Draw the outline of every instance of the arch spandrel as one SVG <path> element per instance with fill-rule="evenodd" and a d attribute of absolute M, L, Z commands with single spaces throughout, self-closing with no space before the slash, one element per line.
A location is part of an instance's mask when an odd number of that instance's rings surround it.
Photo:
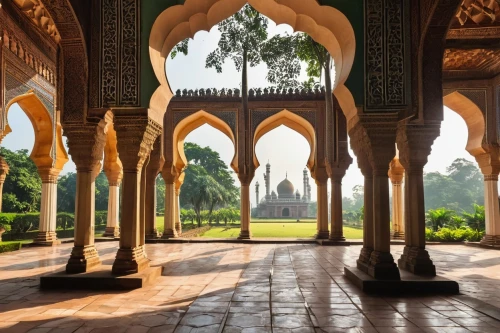
<path fill-rule="evenodd" d="M 48 169 L 53 168 L 61 170 L 69 159 L 63 144 L 62 131 L 60 123 L 54 122 L 49 112 L 41 100 L 36 96 L 34 92 L 29 92 L 13 99 L 6 104 L 5 119 L 8 119 L 8 113 L 12 105 L 17 103 L 28 117 L 33 126 L 35 137 L 35 142 L 30 157 L 39 169 Z M 8 123 L 6 123 L 2 138 L 12 131 Z"/>
<path fill-rule="evenodd" d="M 261 166 L 255 153 L 255 149 L 258 142 L 263 136 L 278 127 L 283 125 L 295 131 L 304 137 L 310 146 L 310 153 L 307 164 L 308 168 L 312 171 L 316 163 L 316 147 L 317 143 L 316 136 L 316 132 L 313 126 L 305 119 L 287 110 L 283 110 L 263 120 L 256 128 L 253 135 L 253 142 L 252 146 L 253 150 L 253 161 L 255 169 Z"/>
<path fill-rule="evenodd" d="M 443 97 L 444 105 L 460 115 L 466 123 L 468 131 L 468 137 L 466 149 L 471 155 L 475 157 L 486 152 L 483 147 L 486 131 L 486 125 L 484 115 L 481 109 L 473 102 L 458 91 L 455 91 Z"/>
<path fill-rule="evenodd" d="M 349 21 L 343 13 L 330 6 L 321 6 L 314 0 L 280 0 L 276 1 L 260 0 L 249 0 L 248 3 L 260 12 L 279 24 L 284 23 L 289 24 L 296 31 L 301 31 L 307 33 L 314 39 L 326 47 L 334 60 L 336 71 L 334 93 L 348 120 L 357 113 L 353 96 L 344 84 L 353 66 L 355 50 L 355 38 L 354 31 Z M 193 37 L 195 33 L 201 30 L 209 31 L 213 26 L 237 12 L 247 1 L 243 0 L 188 0 L 182 5 L 174 6 L 167 9 L 159 15 L 154 24 L 150 36 L 149 45 L 150 57 L 153 68 L 160 85 L 151 98 L 150 107 L 152 113 L 163 115 L 170 100 L 173 96 L 165 70 L 165 62 L 173 47 L 187 37 Z"/>
<path fill-rule="evenodd" d="M 214 115 L 202 110 L 201 110 L 181 120 L 175 127 L 173 133 L 173 142 L 172 140 L 173 148 L 173 165 L 180 173 L 188 164 L 188 162 L 184 152 L 184 141 L 188 134 L 205 124 L 209 125 L 220 131 L 228 137 L 231 141 L 235 150 L 235 154 L 231 163 L 231 168 L 236 172 L 238 172 L 237 160 L 238 156 L 236 142 L 236 138 L 232 130 L 228 124 L 221 119 Z"/>

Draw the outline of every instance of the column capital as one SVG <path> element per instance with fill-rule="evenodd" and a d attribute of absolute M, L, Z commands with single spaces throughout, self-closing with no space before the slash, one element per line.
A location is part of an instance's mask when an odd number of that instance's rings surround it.
<path fill-rule="evenodd" d="M 114 128 L 117 134 L 117 146 L 120 159 L 123 165 L 124 172 L 140 172 L 146 160 L 153 148 L 153 144 L 162 131 L 162 126 L 147 116 L 145 115 L 132 117 L 124 116 L 115 116 L 114 121 Z"/>
<path fill-rule="evenodd" d="M 405 170 L 401 163 L 400 164 L 399 158 L 395 158 L 390 162 L 389 167 L 388 175 L 393 185 L 401 184 L 403 180 Z"/>
<path fill-rule="evenodd" d="M 42 183 L 57 183 L 58 179 L 58 177 L 61 171 L 60 169 L 50 168 L 40 168 L 39 167 L 38 172 L 42 181 Z"/>
<path fill-rule="evenodd" d="M 396 140 L 399 151 L 399 161 L 408 173 L 416 172 L 421 173 L 428 160 L 428 156 L 430 155 L 432 146 L 435 140 L 440 135 L 440 122 L 421 124 L 415 124 L 408 121 L 398 123 L 397 136 Z"/>
<path fill-rule="evenodd" d="M 326 185 L 327 182 L 329 178 L 328 174 L 327 169 L 326 167 L 316 167 L 311 173 L 311 175 L 315 181 L 316 184 L 319 185 Z"/>
<path fill-rule="evenodd" d="M 500 171 L 500 147 L 496 145 L 489 144 L 484 146 L 484 152 L 481 153 L 475 156 L 475 158 L 480 168 L 483 175 L 487 176 L 494 175 L 498 175 Z"/>
<path fill-rule="evenodd" d="M 1 156 L 0 157 L 0 183 L 2 183 L 4 182 L 6 177 L 9 172 L 9 166 L 5 159 Z"/>

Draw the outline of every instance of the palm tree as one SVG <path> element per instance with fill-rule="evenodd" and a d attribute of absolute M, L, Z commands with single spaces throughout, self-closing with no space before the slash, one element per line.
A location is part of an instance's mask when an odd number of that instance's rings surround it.
<path fill-rule="evenodd" d="M 477 231 L 480 231 L 485 230 L 485 210 L 484 206 L 479 206 L 481 205 L 474 204 L 474 212 L 472 213 L 468 213 L 466 212 L 462 213 L 462 215 L 466 222 L 469 227 Z"/>
<path fill-rule="evenodd" d="M 430 209 L 427 213 L 427 223 L 432 227 L 433 231 L 438 231 L 438 229 L 444 226 L 449 223 L 450 219 L 456 214 L 455 211 L 446 209 L 447 208 L 439 208 L 437 209 Z"/>
<path fill-rule="evenodd" d="M 206 207 L 210 207 L 209 218 L 213 209 L 217 203 L 220 203 L 227 199 L 224 188 L 210 175 L 198 175 L 193 183 L 197 185 L 196 191 L 193 191 L 190 200 L 196 215 L 196 219 L 199 227 L 201 227 L 202 221 L 201 216 L 202 210 Z"/>

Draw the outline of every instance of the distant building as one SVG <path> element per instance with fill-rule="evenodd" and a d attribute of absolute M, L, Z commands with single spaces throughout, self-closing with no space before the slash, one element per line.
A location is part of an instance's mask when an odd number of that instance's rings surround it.
<path fill-rule="evenodd" d="M 270 182 L 271 173 L 270 171 L 271 165 L 267 163 L 266 168 L 266 172 L 264 175 L 266 194 L 264 198 L 260 201 L 259 190 L 259 183 L 257 182 L 255 186 L 256 187 L 257 213 L 257 217 L 262 218 L 305 218 L 310 217 L 310 213 L 309 208 L 311 200 L 311 187 L 309 183 L 309 177 L 307 169 L 304 169 L 303 174 L 303 195 L 302 197 L 298 189 L 295 191 L 294 185 L 286 178 L 277 185 L 277 195 L 275 191 L 271 191 Z"/>

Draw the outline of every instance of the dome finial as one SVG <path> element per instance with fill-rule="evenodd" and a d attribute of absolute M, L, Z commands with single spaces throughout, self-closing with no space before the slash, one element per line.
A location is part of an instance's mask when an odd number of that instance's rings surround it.
<path fill-rule="evenodd" d="M 286 180 L 287 178 L 287 171 L 286 173 Z"/>

